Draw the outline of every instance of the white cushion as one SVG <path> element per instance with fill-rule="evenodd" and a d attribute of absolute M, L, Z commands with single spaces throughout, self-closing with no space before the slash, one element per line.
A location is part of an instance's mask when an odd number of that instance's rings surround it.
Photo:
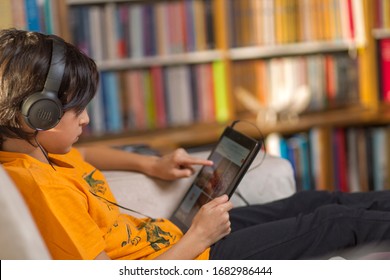
<path fill-rule="evenodd" d="M 50 259 L 50 256 L 30 213 L 22 197 L 4 169 L 0 165 L 0 217 L 1 225 L 0 238 L 0 259 Z"/>

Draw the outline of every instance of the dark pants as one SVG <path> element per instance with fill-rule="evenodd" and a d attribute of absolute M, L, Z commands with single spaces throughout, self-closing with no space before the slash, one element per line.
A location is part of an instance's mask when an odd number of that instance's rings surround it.
<path fill-rule="evenodd" d="M 330 254 L 337 253 L 344 249 L 364 244 L 387 244 L 390 240 L 390 191 L 361 193 L 347 193 L 315 191 L 299 192 L 288 198 L 262 205 L 255 205 L 231 209 L 230 215 L 233 232 L 212 246 L 209 259 L 306 259 L 321 258 Z"/>

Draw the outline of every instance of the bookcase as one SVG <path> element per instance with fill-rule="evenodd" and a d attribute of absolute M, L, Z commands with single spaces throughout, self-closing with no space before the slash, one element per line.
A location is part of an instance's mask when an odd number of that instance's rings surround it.
<path fill-rule="evenodd" d="M 138 141 L 140 135 L 143 142 L 163 139 L 176 145 L 186 146 L 214 141 L 217 136 L 209 132 L 210 129 L 221 131 L 223 125 L 232 120 L 235 115 L 227 79 L 229 68 L 226 52 L 226 35 L 223 31 L 224 14 L 216 11 L 223 9 L 224 1 L 204 0 L 198 1 L 178 1 L 66 1 L 68 8 L 69 28 L 71 36 L 70 40 L 86 53 L 95 59 L 101 72 L 101 87 L 90 108 L 91 122 L 90 129 L 83 140 L 90 142 L 97 139 L 100 144 L 103 138 L 116 142 Z M 188 136 L 182 138 L 183 130 Z"/>
<path fill-rule="evenodd" d="M 340 83 L 327 92 L 315 92 L 316 96 L 312 98 L 309 111 L 327 113 L 327 109 L 336 109 L 331 117 L 340 116 L 337 120 L 344 121 L 345 110 L 349 110 L 351 114 L 359 115 L 364 110 L 370 110 L 378 105 L 378 98 L 372 98 L 372 83 L 368 76 L 372 76 L 372 54 L 368 53 L 367 22 L 364 14 L 363 1 L 348 0 L 342 1 L 318 0 L 305 1 L 287 0 L 183 0 L 161 1 L 101 1 L 67 0 L 71 40 L 88 54 L 95 58 L 102 73 L 102 92 L 91 107 L 92 122 L 88 140 L 105 135 L 109 135 L 116 139 L 126 135 L 156 133 L 160 136 L 178 130 L 197 131 L 192 140 L 202 136 L 199 131 L 222 126 L 236 118 L 254 120 L 260 108 L 279 110 L 281 114 L 273 114 L 273 119 L 295 116 L 303 110 L 309 98 L 297 102 L 295 92 L 308 96 L 317 84 L 333 77 L 333 83 L 338 79 Z M 261 124 L 266 133 L 283 130 L 283 126 L 296 127 L 287 122 L 270 122 L 266 119 Z M 336 71 L 351 77 L 349 86 L 336 92 L 339 86 L 345 86 Z M 371 88 L 365 89 L 364 80 L 368 80 Z M 291 112 L 285 110 L 296 100 Z M 265 114 L 276 113 L 266 109 Z M 296 75 L 305 71 L 306 75 Z M 102 103 L 107 107 L 104 111 Z M 313 121 L 309 126 L 316 125 Z"/>
<path fill-rule="evenodd" d="M 292 161 L 299 189 L 338 189 L 342 191 L 368 190 L 388 188 L 387 181 L 390 170 L 389 157 L 386 147 L 389 136 L 387 124 L 390 120 L 390 84 L 388 79 L 390 38 L 389 1 L 385 0 L 150 0 L 146 1 L 126 0 L 55 0 L 57 24 L 55 31 L 94 58 L 101 72 L 101 87 L 90 107 L 91 124 L 79 145 L 103 144 L 116 145 L 143 143 L 158 147 L 192 147 L 215 142 L 225 126 L 235 119 L 247 120 L 256 124 L 267 137 L 266 144 L 268 152 L 278 154 Z M 251 126 L 243 125 L 242 130 L 257 137 L 259 132 Z"/>

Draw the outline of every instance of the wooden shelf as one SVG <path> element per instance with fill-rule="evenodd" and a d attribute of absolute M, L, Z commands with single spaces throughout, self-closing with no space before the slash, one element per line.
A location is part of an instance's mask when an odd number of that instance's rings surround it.
<path fill-rule="evenodd" d="M 376 39 L 380 39 L 389 38 L 390 36 L 390 30 L 388 29 L 374 29 L 372 32 L 373 37 Z"/>
<path fill-rule="evenodd" d="M 100 61 L 96 62 L 99 69 L 103 71 L 108 70 L 119 70 L 140 68 L 144 68 L 153 66 L 157 65 L 161 65 L 165 66 L 183 64 L 189 64 L 206 63 L 221 59 L 224 57 L 223 52 L 216 50 L 208 50 L 210 51 L 188 52 L 180 54 L 176 54 L 161 56 L 156 56 L 136 58 L 122 58 L 114 60 Z"/>
<path fill-rule="evenodd" d="M 289 44 L 281 45 L 260 46 L 244 47 L 232 49 L 228 51 L 228 57 L 233 60 L 253 59 L 258 58 L 270 58 L 270 57 L 303 55 L 323 53 L 327 53 L 344 51 L 355 50 L 358 46 L 352 41 L 339 41 L 331 42 L 319 41 L 317 42 L 306 42 Z"/>
<path fill-rule="evenodd" d="M 83 5 L 100 4 L 104 4 L 108 2 L 107 0 L 66 0 L 67 4 L 70 5 Z M 110 2 L 123 2 L 140 1 L 138 0 L 115 0 L 113 1 Z"/>
<path fill-rule="evenodd" d="M 247 47 L 232 49 L 226 52 L 219 50 L 212 50 L 193 52 L 188 52 L 180 54 L 175 54 L 160 56 L 155 56 L 135 58 L 122 58 L 114 60 L 97 61 L 98 68 L 103 71 L 142 68 L 150 67 L 156 65 L 162 65 L 166 66 L 182 64 L 189 64 L 206 63 L 218 60 L 226 59 L 237 60 L 261 58 L 268 58 L 282 56 L 305 55 L 310 54 L 327 53 L 345 51 L 355 50 L 357 45 L 352 42 L 309 42 L 305 43 L 287 44 L 286 45 L 258 47 Z"/>
<path fill-rule="evenodd" d="M 386 121 L 390 121 L 390 116 L 382 116 L 375 110 L 358 107 L 341 109 L 303 115 L 292 121 L 281 121 L 275 124 L 270 124 L 258 125 L 266 135 L 275 132 L 286 134 L 295 133 L 301 131 L 306 131 L 314 127 L 321 127 L 325 126 L 329 127 L 336 126 L 347 126 L 366 125 L 376 123 L 382 123 Z"/>
<path fill-rule="evenodd" d="M 255 138 L 259 139 L 261 135 L 265 136 L 271 133 L 279 133 L 287 135 L 310 130 L 312 127 L 331 127 L 338 126 L 343 127 L 348 126 L 378 125 L 390 123 L 390 104 L 384 104 L 377 110 L 368 109 L 359 106 L 303 115 L 293 121 L 280 121 L 276 123 L 268 123 L 268 124 L 256 122 L 255 116 L 251 115 L 242 116 L 243 123 L 236 126 L 239 130 L 250 135 Z M 130 132 L 117 135 L 107 135 L 100 137 L 83 137 L 77 145 L 81 146 L 86 145 L 102 145 L 119 146 L 121 145 L 143 143 L 159 149 L 167 150 L 179 147 L 189 148 L 204 145 L 211 144 L 217 141 L 224 128 L 231 123 L 212 123 L 208 124 L 196 124 L 188 126 L 156 130 L 137 132 Z"/>

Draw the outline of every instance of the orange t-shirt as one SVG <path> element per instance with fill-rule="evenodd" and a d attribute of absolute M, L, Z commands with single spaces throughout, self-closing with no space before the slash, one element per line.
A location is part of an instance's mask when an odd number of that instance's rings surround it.
<path fill-rule="evenodd" d="M 17 186 L 26 201 L 49 250 L 54 259 L 93 259 L 104 250 L 111 259 L 153 259 L 168 249 L 180 240 L 183 234 L 173 223 L 165 219 L 140 219 L 120 212 L 118 208 L 105 200 L 116 202 L 114 197 L 102 173 L 98 170 L 83 160 L 82 156 L 76 149 L 72 149 L 67 155 L 49 155 L 55 165 L 55 170 L 48 164 L 43 163 L 30 156 L 20 153 L 0 152 L 0 161 Z M 197 259 L 209 259 L 209 249 L 200 255 Z"/>

